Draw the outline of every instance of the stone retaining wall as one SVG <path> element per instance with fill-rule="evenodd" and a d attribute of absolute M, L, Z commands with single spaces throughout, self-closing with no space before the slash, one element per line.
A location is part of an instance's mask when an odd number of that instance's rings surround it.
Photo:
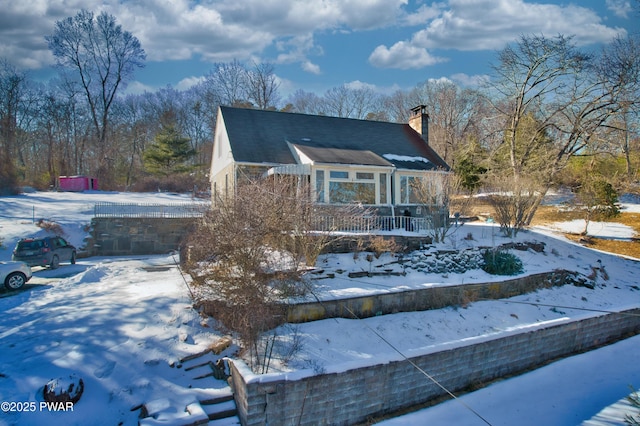
<path fill-rule="evenodd" d="M 560 270 L 547 273 L 536 274 L 497 282 L 442 286 L 413 290 L 409 290 L 393 293 L 384 293 L 344 299 L 292 304 L 287 307 L 286 321 L 290 323 L 299 323 L 337 317 L 348 318 L 354 318 L 354 313 L 359 319 L 378 315 L 443 308 L 449 306 L 463 306 L 468 303 L 481 299 L 498 299 L 511 297 L 532 292 L 541 288 L 565 285 L 574 275 L 568 271 Z"/>
<path fill-rule="evenodd" d="M 195 218 L 94 218 L 91 223 L 92 227 L 92 238 L 88 245 L 88 251 L 91 256 L 135 255 L 144 254 L 160 254 L 178 250 L 183 239 L 194 224 Z"/>
<path fill-rule="evenodd" d="M 307 377 L 297 373 L 254 376 L 242 362 L 231 362 L 231 379 L 240 419 L 244 426 L 259 425 L 350 425 L 364 422 L 374 417 L 396 412 L 446 395 L 442 389 L 427 378 L 413 364 L 424 370 L 450 391 L 457 392 L 484 384 L 498 378 L 520 373 L 551 361 L 595 348 L 640 333 L 640 308 L 624 312 L 634 315 L 612 314 L 595 316 L 577 321 L 538 327 L 526 332 L 514 333 L 470 343 L 405 360 L 399 360 L 331 374 L 314 375 Z"/>

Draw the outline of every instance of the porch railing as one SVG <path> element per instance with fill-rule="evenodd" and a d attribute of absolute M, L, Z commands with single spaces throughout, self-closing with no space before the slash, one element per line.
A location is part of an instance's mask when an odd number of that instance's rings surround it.
<path fill-rule="evenodd" d="M 423 234 L 429 233 L 433 228 L 431 219 L 427 217 L 387 216 L 361 216 L 319 215 L 314 218 L 313 224 L 316 231 L 327 232 L 361 233 L 396 232 L 403 232 Z M 211 205 L 205 202 L 197 203 L 156 204 L 144 203 L 110 203 L 104 202 L 95 204 L 94 211 L 94 216 L 98 218 L 185 218 L 202 217 Z"/>
<path fill-rule="evenodd" d="M 423 234 L 429 233 L 433 228 L 431 219 L 423 217 L 391 216 L 328 216 L 317 216 L 314 222 L 314 227 L 317 231 L 326 232 L 367 233 L 386 231 L 395 232 L 405 232 Z"/>

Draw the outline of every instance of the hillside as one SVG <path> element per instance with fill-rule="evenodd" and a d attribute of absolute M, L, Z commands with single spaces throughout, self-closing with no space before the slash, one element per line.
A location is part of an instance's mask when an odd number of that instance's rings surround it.
<path fill-rule="evenodd" d="M 203 321 L 191 307 L 189 291 L 175 263 L 175 257 L 166 255 L 129 258 L 88 258 L 54 271 L 35 268 L 35 279 L 19 294 L 0 293 L 0 309 L 4 314 L 0 334 L 4 350 L 0 354 L 0 399 L 4 401 L 41 401 L 41 387 L 51 378 L 74 374 L 85 378 L 86 392 L 72 413 L 11 413 L 0 418 L 0 424 L 40 424 L 53 421 L 69 424 L 136 424 L 138 412 L 132 408 L 153 400 L 166 400 L 170 412 L 195 397 L 203 385 L 216 386 L 214 382 L 199 382 L 182 369 L 175 369 L 176 361 L 189 354 L 198 353 L 222 335 L 211 320 Z M 396 356 L 398 352 L 415 354 L 466 339 L 497 335 L 549 321 L 559 321 L 640 306 L 640 292 L 637 282 L 640 263 L 577 245 L 549 227 L 520 233 L 517 240 L 545 242 L 545 252 L 516 252 L 525 265 L 525 274 L 562 267 L 591 275 L 595 266 L 607 272 L 594 275 L 595 288 L 566 286 L 500 301 L 475 301 L 467 305 L 434 311 L 388 315 L 361 320 L 327 320 L 276 329 L 277 341 L 269 371 L 334 371 L 366 365 Z M 553 375 L 544 377 L 552 384 L 544 384 L 538 378 L 527 388 L 526 407 L 519 404 L 509 408 L 509 394 L 520 397 L 518 379 L 509 380 L 511 390 L 495 395 L 490 387 L 482 391 L 477 407 L 496 424 L 510 424 L 516 414 L 525 424 L 542 410 L 572 419 L 574 425 L 628 394 L 630 384 L 640 387 L 640 366 L 629 358 L 638 337 L 617 344 L 605 357 L 583 355 L 578 363 L 583 370 L 579 374 L 566 365 Z M 188 197 L 161 194 L 93 193 L 85 194 L 35 193 L 0 200 L 0 225 L 7 247 L 20 236 L 41 232 L 32 219 L 41 217 L 60 224 L 74 244 L 82 245 L 95 200 L 150 202 L 188 201 Z M 413 269 L 404 277 L 356 279 L 339 278 L 320 280 L 315 291 L 319 298 L 484 281 L 492 277 L 477 268 L 463 273 L 427 273 Z M 506 241 L 493 225 L 468 223 L 457 230 L 447 244 L 427 249 L 457 250 L 472 245 L 496 245 Z M 324 269 L 360 270 L 372 267 L 363 255 L 328 256 L 320 260 Z M 600 224 L 599 237 L 626 239 L 633 236 L 633 229 L 614 223 Z M 300 349 L 285 357 L 292 341 L 298 341 Z M 0 249 L 0 260 L 10 258 L 10 248 Z M 571 396 L 560 384 L 567 380 L 571 382 Z M 376 330 L 386 341 L 381 341 L 371 330 Z M 460 417 L 460 405 L 451 409 Z M 565 224 L 553 223 L 561 231 Z"/>

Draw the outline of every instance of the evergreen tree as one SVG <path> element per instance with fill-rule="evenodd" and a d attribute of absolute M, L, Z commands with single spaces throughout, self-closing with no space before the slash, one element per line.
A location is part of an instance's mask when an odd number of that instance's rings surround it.
<path fill-rule="evenodd" d="M 186 163 L 195 155 L 195 151 L 190 147 L 190 139 L 183 136 L 178 132 L 174 125 L 163 125 L 162 130 L 156 135 L 155 140 L 145 151 L 144 156 L 144 162 L 145 168 L 149 173 L 159 176 L 165 176 L 188 172 L 194 168 Z"/>
<path fill-rule="evenodd" d="M 465 157 L 455 165 L 454 169 L 460 178 L 462 188 L 470 191 L 474 191 L 480 187 L 481 183 L 481 176 L 487 172 L 486 168 L 474 163 L 472 159 Z"/>

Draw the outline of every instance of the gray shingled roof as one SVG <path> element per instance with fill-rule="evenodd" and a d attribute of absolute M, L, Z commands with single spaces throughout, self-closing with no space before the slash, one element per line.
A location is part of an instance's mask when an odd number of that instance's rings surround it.
<path fill-rule="evenodd" d="M 277 164 L 296 164 L 287 142 L 303 147 L 359 151 L 363 151 L 362 162 L 350 155 L 349 164 L 371 164 L 366 162 L 371 160 L 369 151 L 382 157 L 386 154 L 393 154 L 387 160 L 398 168 L 418 170 L 449 169 L 446 164 L 424 140 L 407 124 L 403 124 L 312 115 L 227 107 L 220 107 L 235 161 L 239 162 Z M 402 161 L 402 157 L 422 157 L 429 161 Z"/>
<path fill-rule="evenodd" d="M 378 166 L 391 167 L 393 164 L 369 150 L 359 150 L 328 148 L 320 148 L 297 144 L 291 144 L 295 147 L 315 163 L 330 164 L 374 165 L 372 166 Z"/>

